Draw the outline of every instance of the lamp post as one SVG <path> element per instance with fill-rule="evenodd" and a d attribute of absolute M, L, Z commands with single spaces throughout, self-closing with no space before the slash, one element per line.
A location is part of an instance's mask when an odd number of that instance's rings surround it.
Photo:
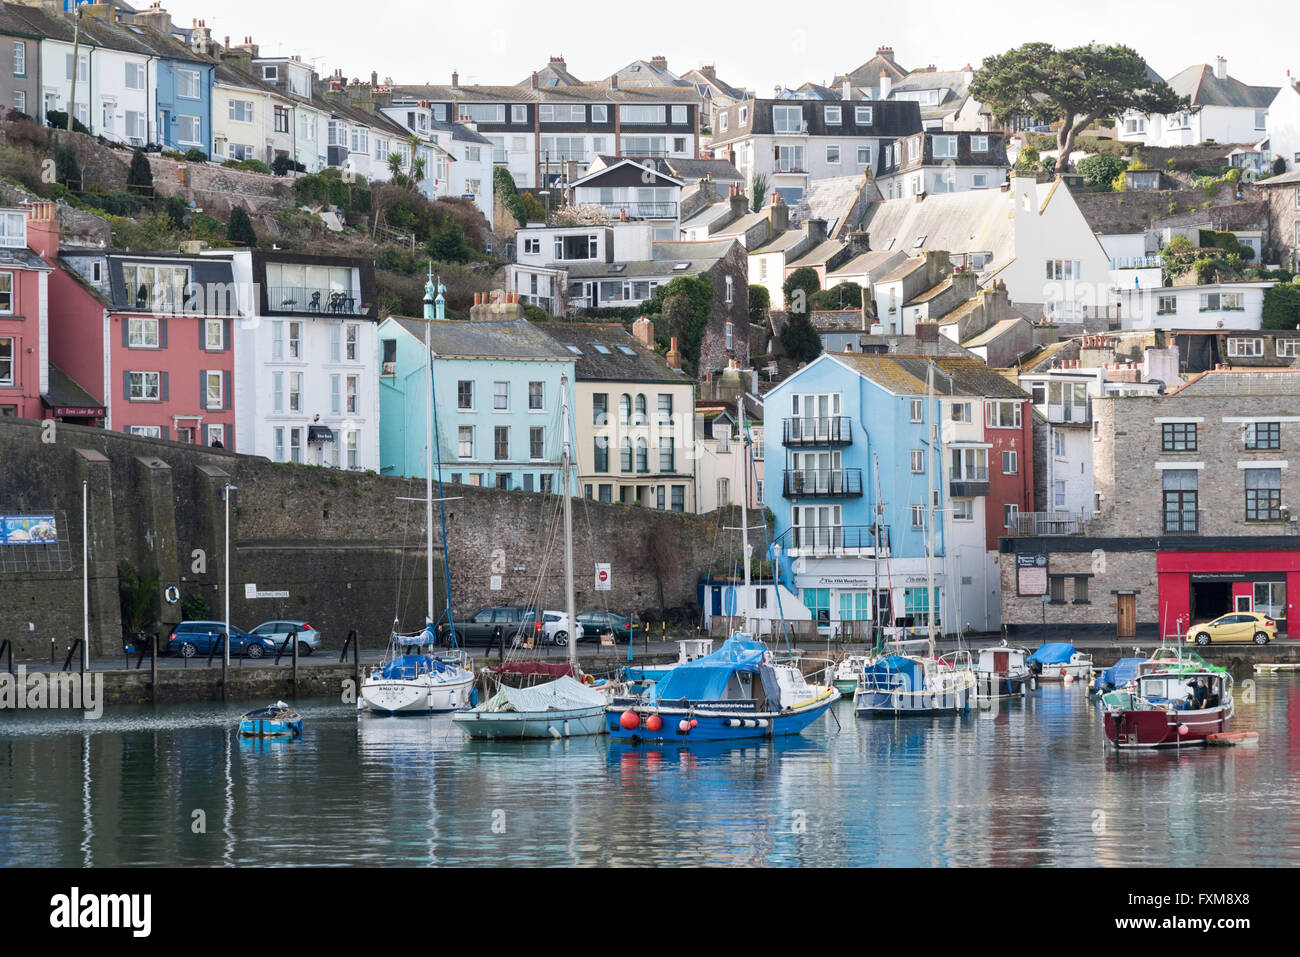
<path fill-rule="evenodd" d="M 229 666 L 230 630 L 230 544 L 229 511 L 230 493 L 238 489 L 235 485 L 227 483 L 223 487 L 221 496 L 224 503 L 224 519 L 225 541 L 223 550 L 224 570 L 224 585 L 223 590 L 225 639 L 223 643 L 223 675 Z M 223 697 L 225 689 L 223 682 Z"/>
<path fill-rule="evenodd" d="M 546 197 L 545 203 L 546 203 L 546 222 L 549 226 L 550 206 L 550 190 L 540 190 L 537 195 Z"/>

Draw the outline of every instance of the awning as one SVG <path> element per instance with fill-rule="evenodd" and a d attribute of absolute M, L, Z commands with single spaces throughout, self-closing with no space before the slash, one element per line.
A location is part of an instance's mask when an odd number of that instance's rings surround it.
<path fill-rule="evenodd" d="M 333 442 L 335 438 L 333 431 L 327 427 L 313 425 L 308 427 L 308 443 L 318 443 Z"/>
<path fill-rule="evenodd" d="M 48 391 L 42 394 L 41 399 L 54 416 L 87 417 L 104 417 L 106 413 L 104 405 L 96 400 L 91 394 L 55 365 L 50 362 Z"/>

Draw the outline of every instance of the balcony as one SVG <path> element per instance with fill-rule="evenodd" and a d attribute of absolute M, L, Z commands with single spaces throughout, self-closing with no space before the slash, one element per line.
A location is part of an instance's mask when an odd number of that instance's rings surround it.
<path fill-rule="evenodd" d="M 603 203 L 599 204 L 606 215 L 614 219 L 620 219 L 624 217 L 629 220 L 642 219 L 676 219 L 678 204 L 670 202 L 659 203 L 653 202 L 628 202 L 626 203 Z"/>
<path fill-rule="evenodd" d="M 804 417 L 788 418 L 783 421 L 783 444 L 787 446 L 845 446 L 851 444 L 851 419 L 843 416 L 831 416 L 827 417 Z"/>
<path fill-rule="evenodd" d="M 890 526 L 862 526 L 819 526 L 790 528 L 779 537 L 776 543 L 788 557 L 816 556 L 888 557 L 890 552 Z"/>
<path fill-rule="evenodd" d="M 267 286 L 267 311 L 276 312 L 299 312 L 313 314 L 346 315 L 365 315 L 369 306 L 351 292 L 329 288 L 318 288 L 298 286 L 281 287 Z"/>
<path fill-rule="evenodd" d="M 1088 405 L 1060 404 L 1049 404 L 1046 408 L 1047 418 L 1050 424 L 1087 424 L 1090 420 L 1089 409 Z"/>
<path fill-rule="evenodd" d="M 1162 535 L 1198 535 L 1203 534 L 1204 516 L 1205 510 L 1173 509 L 1160 511 L 1159 526 Z"/>
<path fill-rule="evenodd" d="M 1162 258 L 1158 255 L 1149 255 L 1133 257 L 1111 257 L 1110 266 L 1111 270 L 1128 269 L 1158 268 L 1162 266 Z"/>
<path fill-rule="evenodd" d="M 1083 534 L 1084 520 L 1083 516 L 1062 512 L 1021 512 L 1013 517 L 1007 527 L 1011 536 L 1022 537 L 1061 536 Z"/>
<path fill-rule="evenodd" d="M 963 471 L 958 471 L 950 474 L 950 496 L 962 498 L 980 496 L 986 496 L 989 492 L 988 467 L 968 467 Z"/>
<path fill-rule="evenodd" d="M 824 470 L 802 469 L 803 470 L 784 470 L 783 496 L 788 498 L 795 497 L 861 497 L 863 493 L 862 488 L 862 469 L 836 469 Z"/>

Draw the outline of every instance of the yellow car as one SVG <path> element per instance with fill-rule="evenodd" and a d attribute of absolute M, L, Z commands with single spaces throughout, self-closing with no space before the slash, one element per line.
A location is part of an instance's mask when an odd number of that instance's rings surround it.
<path fill-rule="evenodd" d="M 1264 645 L 1277 638 L 1277 626 L 1274 620 L 1262 614 L 1251 612 L 1234 612 L 1205 623 L 1193 626 L 1187 631 L 1185 641 L 1207 646 L 1212 642 L 1253 642 L 1259 645 Z"/>

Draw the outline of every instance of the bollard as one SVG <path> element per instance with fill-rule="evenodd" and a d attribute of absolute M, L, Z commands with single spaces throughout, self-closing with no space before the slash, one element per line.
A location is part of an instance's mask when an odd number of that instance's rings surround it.
<path fill-rule="evenodd" d="M 298 681 L 299 643 L 297 639 L 298 631 L 298 627 L 294 624 L 290 637 L 292 644 L 292 696 L 296 700 Z"/>
<path fill-rule="evenodd" d="M 155 633 L 150 643 L 151 661 L 151 696 L 153 705 L 157 705 L 158 689 L 158 666 L 157 643 L 158 635 Z"/>
<path fill-rule="evenodd" d="M 661 620 L 661 642 L 666 642 L 666 622 Z"/>
<path fill-rule="evenodd" d="M 499 664 L 504 664 L 505 647 L 504 630 L 503 626 L 498 625 L 494 627 L 494 637 L 498 643 L 499 655 Z"/>

